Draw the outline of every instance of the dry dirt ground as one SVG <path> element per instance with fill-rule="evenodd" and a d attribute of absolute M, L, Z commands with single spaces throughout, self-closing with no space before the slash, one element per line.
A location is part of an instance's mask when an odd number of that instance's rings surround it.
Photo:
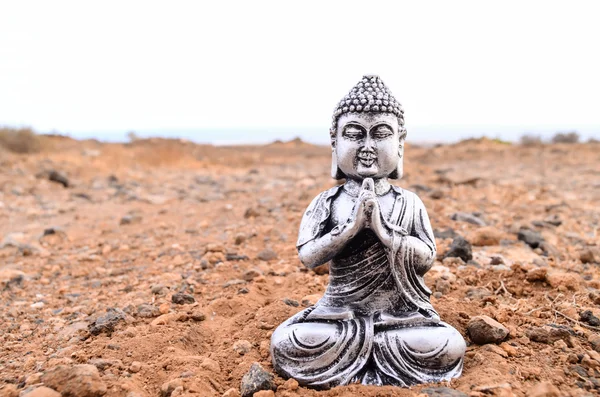
<path fill-rule="evenodd" d="M 329 177 L 330 150 L 296 141 L 256 147 L 210 147 L 172 140 L 144 140 L 125 145 L 55 138 L 51 147 L 38 154 L 19 155 L 0 150 L 0 396 L 56 396 L 59 389 L 63 396 L 239 396 L 240 383 L 254 362 L 273 373 L 269 352 L 270 336 L 276 326 L 320 297 L 328 283 L 327 269 L 306 270 L 298 260 L 295 243 L 301 215 L 313 197 L 336 182 Z M 600 145 L 592 143 L 522 147 L 485 140 L 472 140 L 453 145 L 423 148 L 408 145 L 404 179 L 396 183 L 419 194 L 428 209 L 438 245 L 438 260 L 425 279 L 434 292 L 432 303 L 443 319 L 463 333 L 468 345 L 462 377 L 446 384 L 420 386 L 411 388 L 349 386 L 316 392 L 275 376 L 275 396 L 523 396 L 587 396 L 600 394 L 600 211 Z M 510 330 L 505 340 L 479 345 L 468 334 L 469 321 L 482 314 L 491 317 Z M 473 245 L 472 261 L 445 256 L 454 237 L 451 229 Z"/>

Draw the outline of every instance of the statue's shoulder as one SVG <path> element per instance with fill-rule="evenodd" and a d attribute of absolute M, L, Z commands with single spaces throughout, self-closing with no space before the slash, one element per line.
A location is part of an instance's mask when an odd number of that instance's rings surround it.
<path fill-rule="evenodd" d="M 422 206 L 423 204 L 421 200 L 418 195 L 414 192 L 400 187 L 398 186 L 392 185 L 392 187 L 397 195 L 398 197 L 402 197 L 413 202 L 418 205 Z"/>
<path fill-rule="evenodd" d="M 333 197 L 335 197 L 342 185 L 337 185 L 322 192 L 317 195 L 308 206 L 307 212 L 316 207 L 322 206 L 329 202 Z"/>

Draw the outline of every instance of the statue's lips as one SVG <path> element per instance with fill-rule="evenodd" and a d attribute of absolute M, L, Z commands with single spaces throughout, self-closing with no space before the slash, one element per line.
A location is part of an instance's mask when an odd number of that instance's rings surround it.
<path fill-rule="evenodd" d="M 359 154 L 357 157 L 360 163 L 367 167 L 371 166 L 375 162 L 377 157 L 373 154 Z"/>

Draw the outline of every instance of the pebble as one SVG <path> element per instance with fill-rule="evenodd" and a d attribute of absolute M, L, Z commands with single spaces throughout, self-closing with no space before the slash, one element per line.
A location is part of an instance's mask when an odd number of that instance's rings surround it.
<path fill-rule="evenodd" d="M 462 212 L 458 212 L 451 215 L 451 219 L 456 221 L 469 223 L 474 225 L 481 226 L 486 226 L 486 224 L 484 220 L 474 214 Z"/>
<path fill-rule="evenodd" d="M 183 382 L 181 379 L 177 378 L 166 382 L 162 384 L 160 391 L 160 393 L 161 397 L 169 397 L 173 394 L 175 390 L 181 387 L 181 390 L 183 390 Z"/>
<path fill-rule="evenodd" d="M 570 343 L 570 332 L 566 327 L 562 326 L 554 326 L 547 325 L 540 327 L 533 327 L 527 330 L 526 334 L 529 339 L 535 342 L 543 343 L 548 344 L 552 344 L 557 341 L 562 339 Z"/>
<path fill-rule="evenodd" d="M 528 397 L 561 397 L 561 394 L 557 387 L 550 382 L 546 381 L 547 382 L 541 382 L 537 384 L 530 389 L 527 394 Z"/>
<path fill-rule="evenodd" d="M 242 377 L 241 386 L 240 388 L 242 397 L 252 397 L 257 392 L 263 390 L 275 390 L 276 388 L 273 375 L 266 371 L 260 364 L 255 362 L 252 365 L 249 371 Z"/>
<path fill-rule="evenodd" d="M 195 302 L 196 301 L 195 299 L 192 295 L 184 293 L 176 293 L 172 295 L 172 299 L 171 299 L 173 303 L 181 305 L 186 304 L 191 304 Z"/>
<path fill-rule="evenodd" d="M 580 318 L 579 320 L 592 326 L 600 326 L 600 319 L 593 314 L 591 310 L 586 310 L 581 313 L 580 314 Z"/>
<path fill-rule="evenodd" d="M 547 273 L 547 269 L 545 268 L 535 268 L 528 270 L 526 276 L 526 280 L 530 282 L 543 281 L 547 280 L 546 279 Z"/>
<path fill-rule="evenodd" d="M 256 392 L 253 395 L 253 397 L 273 397 L 275 396 L 274 391 L 270 390 L 264 390 Z"/>
<path fill-rule="evenodd" d="M 221 369 L 219 364 L 218 362 L 214 360 L 209 358 L 205 358 L 200 365 L 200 367 L 206 369 L 215 373 L 220 373 Z"/>
<path fill-rule="evenodd" d="M 141 363 L 137 361 L 133 361 L 130 366 L 128 370 L 132 373 L 138 373 L 142 369 L 142 365 Z"/>
<path fill-rule="evenodd" d="M 500 343 L 508 336 L 509 330 L 505 326 L 493 319 L 484 315 L 472 317 L 467 326 L 467 332 L 472 341 L 477 344 L 482 345 L 488 343 Z"/>
<path fill-rule="evenodd" d="M 69 179 L 64 174 L 60 172 L 55 170 L 51 170 L 48 174 L 48 180 L 54 182 L 61 184 L 63 187 L 68 188 L 70 184 Z"/>
<path fill-rule="evenodd" d="M 308 295 L 304 296 L 301 300 L 301 304 L 306 307 L 314 305 L 320 300 L 321 296 L 320 294 L 311 294 L 313 295 Z"/>
<path fill-rule="evenodd" d="M 186 321 L 188 318 L 187 314 L 183 313 L 167 313 L 158 317 L 151 322 L 151 326 L 166 325 L 172 322 L 177 321 Z"/>
<path fill-rule="evenodd" d="M 196 310 L 195 312 L 194 310 L 190 316 L 191 319 L 198 322 L 204 321 L 206 319 L 206 315 L 203 312 L 199 311 Z"/>
<path fill-rule="evenodd" d="M 242 233 L 238 233 L 237 235 L 236 233 L 235 239 L 234 241 L 235 245 L 240 245 L 246 241 L 247 240 L 247 236 L 246 235 Z"/>
<path fill-rule="evenodd" d="M 594 263 L 596 262 L 595 256 L 593 251 L 590 249 L 585 249 L 579 253 L 579 257 L 581 262 L 585 264 Z"/>
<path fill-rule="evenodd" d="M 61 393 L 62 397 L 100 397 L 107 393 L 107 388 L 100 378 L 98 370 L 94 365 L 86 364 L 81 364 L 72 366 L 60 365 L 46 372 L 42 377 L 42 383 Z"/>
<path fill-rule="evenodd" d="M 257 258 L 257 259 L 265 261 L 270 261 L 276 259 L 278 256 L 276 252 L 271 249 L 268 248 L 258 253 Z"/>
<path fill-rule="evenodd" d="M 228 390 L 221 396 L 224 397 L 239 397 L 241 396 L 239 391 L 237 390 L 239 389 L 232 388 Z"/>
<path fill-rule="evenodd" d="M 299 307 L 299 303 L 298 301 L 287 298 L 284 298 L 283 301 L 286 305 L 293 307 Z"/>
<path fill-rule="evenodd" d="M 137 314 L 139 317 L 146 318 L 151 318 L 159 316 L 161 314 L 160 309 L 153 305 L 147 304 L 142 304 L 137 306 Z"/>
<path fill-rule="evenodd" d="M 61 397 L 61 393 L 58 392 L 50 388 L 43 386 L 42 386 L 26 393 L 21 396 L 26 397 Z"/>
<path fill-rule="evenodd" d="M 141 222 L 142 220 L 142 216 L 138 214 L 128 214 L 124 216 L 123 216 L 120 221 L 120 225 L 124 225 L 137 224 Z"/>
<path fill-rule="evenodd" d="M 473 257 L 471 244 L 461 236 L 456 236 L 453 240 L 450 246 L 448 252 L 444 256 L 444 258 L 457 257 L 461 259 L 466 262 L 472 259 Z"/>
<path fill-rule="evenodd" d="M 520 229 L 517 235 L 518 240 L 523 241 L 533 249 L 538 248 L 545 241 L 541 234 L 535 231 L 527 229 Z"/>
<path fill-rule="evenodd" d="M 93 335 L 98 335 L 102 333 L 106 333 L 110 335 L 114 330 L 116 325 L 121 322 L 125 321 L 126 317 L 125 313 L 121 310 L 116 308 L 110 308 L 105 315 L 99 317 L 92 323 L 88 327 L 89 332 Z"/>
<path fill-rule="evenodd" d="M 245 340 L 239 340 L 233 343 L 233 350 L 238 353 L 238 354 L 243 355 L 247 353 L 252 349 L 252 345 L 249 341 Z"/>

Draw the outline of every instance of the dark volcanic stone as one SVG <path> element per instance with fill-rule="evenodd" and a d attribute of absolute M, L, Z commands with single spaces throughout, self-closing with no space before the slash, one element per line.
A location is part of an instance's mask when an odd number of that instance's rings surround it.
<path fill-rule="evenodd" d="M 103 332 L 110 335 L 114 330 L 115 326 L 121 321 L 125 321 L 126 317 L 125 313 L 121 310 L 116 308 L 110 308 L 105 315 L 99 317 L 92 323 L 88 326 L 89 332 L 93 335 L 98 335 Z"/>
<path fill-rule="evenodd" d="M 456 221 L 469 223 L 472 224 L 479 226 L 485 226 L 486 224 L 484 220 L 474 214 L 461 212 L 458 212 L 451 215 L 451 219 Z"/>
<path fill-rule="evenodd" d="M 276 390 L 276 387 L 273 375 L 268 372 L 258 363 L 253 363 L 248 373 L 243 376 L 240 386 L 242 397 L 252 397 L 254 393 L 263 390 Z"/>
<path fill-rule="evenodd" d="M 48 178 L 50 181 L 58 183 L 62 185 L 66 188 L 69 187 L 69 181 L 67 177 L 63 174 L 55 170 L 53 170 L 48 173 Z"/>
<path fill-rule="evenodd" d="M 451 257 L 457 257 L 463 259 L 463 261 L 467 262 L 473 258 L 472 251 L 472 247 L 470 243 L 461 236 L 456 236 L 452 242 L 447 253 L 445 254 L 444 258 Z"/>
<path fill-rule="evenodd" d="M 538 248 L 544 241 L 542 235 L 538 232 L 527 229 L 523 229 L 519 231 L 517 236 L 519 240 L 524 242 L 528 245 L 533 249 Z"/>
<path fill-rule="evenodd" d="M 283 301 L 286 305 L 293 307 L 299 307 L 299 303 L 298 301 L 287 298 L 284 298 Z"/>
<path fill-rule="evenodd" d="M 429 397 L 468 397 L 468 395 L 457 390 L 452 389 L 447 387 L 430 387 L 421 390 L 420 392 L 427 395 Z"/>
<path fill-rule="evenodd" d="M 586 310 L 580 314 L 580 321 L 584 322 L 592 326 L 600 326 L 600 320 L 598 317 L 594 316 L 592 312 L 590 310 Z"/>
<path fill-rule="evenodd" d="M 181 305 L 186 304 L 190 304 L 195 302 L 195 298 L 192 295 L 183 293 L 176 293 L 172 295 L 172 301 L 173 303 Z"/>

